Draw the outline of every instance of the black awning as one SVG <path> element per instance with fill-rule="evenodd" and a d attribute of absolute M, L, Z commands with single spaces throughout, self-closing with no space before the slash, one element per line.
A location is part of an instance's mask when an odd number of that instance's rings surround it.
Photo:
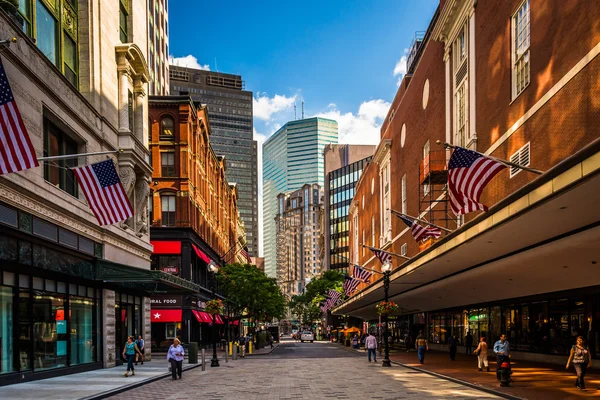
<path fill-rule="evenodd" d="M 199 293 L 204 290 L 201 286 L 192 282 L 174 275 L 155 270 L 148 270 L 103 260 L 97 260 L 96 265 L 95 280 L 112 283 L 116 284 L 125 288 L 143 291 L 149 294 L 162 293 L 180 293 L 184 294 Z"/>

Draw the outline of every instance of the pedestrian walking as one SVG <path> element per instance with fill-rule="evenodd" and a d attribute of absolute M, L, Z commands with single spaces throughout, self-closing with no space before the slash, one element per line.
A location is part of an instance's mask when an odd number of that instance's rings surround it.
<path fill-rule="evenodd" d="M 572 362 L 575 369 L 577 376 L 575 386 L 581 390 L 586 391 L 584 379 L 587 369 L 591 367 L 591 360 L 589 351 L 587 346 L 584 345 L 584 339 L 582 336 L 578 336 L 576 341 L 576 345 L 572 346 L 568 360 L 566 366 L 567 370 Z"/>
<path fill-rule="evenodd" d="M 271 336 L 270 334 L 268 342 L 270 346 L 271 349 L 275 348 L 274 347 L 273 343 L 274 339 L 272 334 Z"/>
<path fill-rule="evenodd" d="M 240 356 L 241 358 L 245 358 L 245 357 L 246 338 L 242 333 L 238 339 L 238 342 L 240 350 Z"/>
<path fill-rule="evenodd" d="M 488 373 L 490 371 L 488 361 L 488 354 L 487 356 L 488 346 L 486 341 L 486 337 L 481 337 L 478 346 L 475 351 L 476 356 L 477 354 L 478 360 L 478 371 L 482 371 L 482 370 L 484 366 L 487 370 Z"/>
<path fill-rule="evenodd" d="M 373 361 L 377 363 L 376 356 L 377 344 L 377 340 L 375 336 L 370 332 L 366 339 L 365 340 L 365 346 L 367 350 L 369 364 L 371 361 L 371 356 L 373 357 Z"/>
<path fill-rule="evenodd" d="M 135 375 L 133 363 L 137 353 L 140 353 L 134 341 L 133 336 L 128 336 L 127 341 L 125 345 L 122 353 L 123 357 L 127 362 L 127 371 L 123 376 L 128 377 L 130 370 L 133 376 Z"/>
<path fill-rule="evenodd" d="M 352 345 L 354 349 L 358 349 L 359 347 L 359 339 L 357 334 L 355 334 L 352 339 Z"/>
<path fill-rule="evenodd" d="M 138 360 L 141 359 L 141 364 L 143 365 L 144 364 L 145 356 L 145 342 L 142 337 L 142 335 L 138 335 L 138 339 L 136 341 L 136 346 L 137 346 L 139 350 L 139 354 L 136 354 L 136 358 L 135 365 L 138 365 Z"/>
<path fill-rule="evenodd" d="M 509 343 L 506 339 L 506 335 L 502 334 L 499 339 L 494 345 L 493 351 L 496 355 L 496 359 L 497 365 L 496 372 L 498 380 L 500 381 L 500 369 L 503 362 L 506 361 L 509 366 L 509 371 L 511 370 L 510 365 L 510 354 Z"/>
<path fill-rule="evenodd" d="M 171 366 L 172 379 L 176 381 L 177 377 L 180 379 L 182 378 L 182 365 L 184 358 L 184 350 L 183 346 L 181 346 L 179 338 L 175 338 L 167 353 L 167 360 Z"/>
<path fill-rule="evenodd" d="M 424 335 L 422 330 L 420 330 L 415 342 L 417 343 L 415 343 L 417 350 L 419 362 L 420 361 L 423 365 L 425 356 L 425 352 L 428 351 L 428 342 Z"/>
<path fill-rule="evenodd" d="M 468 331 L 466 336 L 465 339 L 466 354 L 468 354 L 472 353 L 473 340 L 473 336 L 471 335 L 470 331 Z"/>
<path fill-rule="evenodd" d="M 448 344 L 450 359 L 453 361 L 455 361 L 457 351 L 458 341 L 456 335 L 449 337 Z"/>

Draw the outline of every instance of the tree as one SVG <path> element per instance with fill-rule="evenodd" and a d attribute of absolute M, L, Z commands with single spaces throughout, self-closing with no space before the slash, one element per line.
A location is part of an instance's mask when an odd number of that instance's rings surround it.
<path fill-rule="evenodd" d="M 274 318 L 280 318 L 284 315 L 285 303 L 285 299 L 277 285 L 275 280 L 266 276 L 263 271 L 250 264 L 237 264 L 229 264 L 221 268 L 217 275 L 217 280 L 221 289 L 223 290 L 226 304 L 235 317 L 240 318 L 251 318 L 265 321 Z"/>
<path fill-rule="evenodd" d="M 343 285 L 344 275 L 336 270 L 328 270 L 319 277 L 313 280 L 307 285 L 303 294 L 295 296 L 289 301 L 288 306 L 292 313 L 298 316 L 303 324 L 311 324 L 316 320 L 320 319 L 322 312 L 320 309 L 320 303 L 324 301 L 330 289 L 341 291 Z"/>

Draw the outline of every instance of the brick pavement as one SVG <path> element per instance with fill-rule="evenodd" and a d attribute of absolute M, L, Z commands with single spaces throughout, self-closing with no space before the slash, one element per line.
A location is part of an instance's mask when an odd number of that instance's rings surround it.
<path fill-rule="evenodd" d="M 342 399 L 349 400 L 380 399 L 391 400 L 415 398 L 424 399 L 498 399 L 496 396 L 443 379 L 402 367 L 382 368 L 379 363 L 368 363 L 365 358 L 359 355 L 341 358 L 332 353 L 340 351 L 338 346 L 334 347 L 327 343 L 315 343 L 308 346 L 321 346 L 322 355 L 318 358 L 292 358 L 282 359 L 275 355 L 269 355 L 222 363 L 220 368 L 195 369 L 184 374 L 182 380 L 173 381 L 169 378 L 160 380 L 111 397 L 111 399 L 122 399 L 141 398 L 145 400 L 173 400 L 199 398 L 210 400 L 239 398 L 246 400 L 323 399 Z M 304 351 L 301 347 L 295 352 Z"/>

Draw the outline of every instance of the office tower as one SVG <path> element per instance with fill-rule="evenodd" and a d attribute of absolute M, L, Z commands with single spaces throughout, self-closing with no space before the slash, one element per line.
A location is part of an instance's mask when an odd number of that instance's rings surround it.
<path fill-rule="evenodd" d="M 253 140 L 252 101 L 252 92 L 244 91 L 244 82 L 241 76 L 170 65 L 171 95 L 190 95 L 194 101 L 198 101 L 207 106 L 211 131 L 211 143 L 216 155 L 225 157 L 226 163 L 226 177 L 229 182 L 237 184 L 238 192 L 238 206 L 241 218 L 244 224 L 249 252 L 250 256 L 258 256 L 258 218 L 257 143 Z"/>
<path fill-rule="evenodd" d="M 305 184 L 317 183 L 323 187 L 324 175 L 324 167 L 323 150 L 327 144 L 336 144 L 338 139 L 338 126 L 337 121 L 315 117 L 288 122 L 270 137 L 263 145 L 263 229 L 265 272 L 268 276 L 276 277 L 276 229 L 275 220 L 277 212 L 277 196 L 281 193 L 285 193 L 300 189 Z"/>
<path fill-rule="evenodd" d="M 169 95 L 169 61 L 168 63 L 169 51 L 168 16 L 168 0 L 148 0 L 148 30 L 147 59 L 150 78 L 149 87 L 149 95 Z"/>

